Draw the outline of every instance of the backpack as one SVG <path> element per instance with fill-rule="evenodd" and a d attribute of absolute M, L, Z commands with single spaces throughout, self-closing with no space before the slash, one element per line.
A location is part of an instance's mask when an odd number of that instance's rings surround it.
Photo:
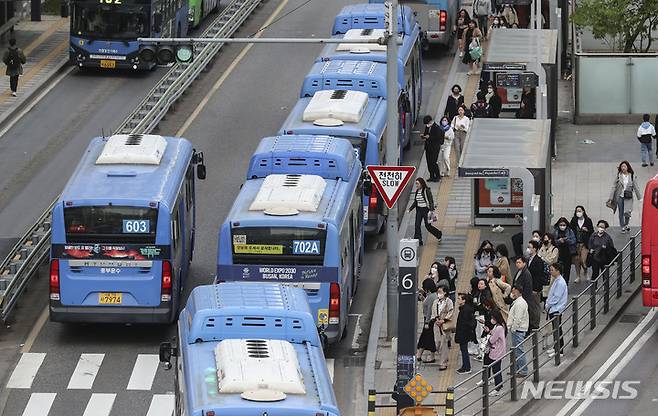
<path fill-rule="evenodd" d="M 475 11 L 478 16 L 488 16 L 491 12 L 491 0 L 477 0 L 475 7 Z"/>
<path fill-rule="evenodd" d="M 483 118 L 487 117 L 487 106 L 486 102 L 484 103 L 477 102 L 473 104 L 472 109 L 472 118 Z"/>
<path fill-rule="evenodd" d="M 20 58 L 20 57 L 17 50 L 15 49 L 9 49 L 9 50 L 6 63 L 7 67 L 12 70 L 15 70 L 19 68 L 21 63 Z"/>

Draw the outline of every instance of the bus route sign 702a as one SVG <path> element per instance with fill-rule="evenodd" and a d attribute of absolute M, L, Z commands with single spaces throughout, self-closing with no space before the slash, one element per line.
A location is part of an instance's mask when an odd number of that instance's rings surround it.
<path fill-rule="evenodd" d="M 366 166 L 372 181 L 388 208 L 391 209 L 412 177 L 415 171 L 415 167 L 411 166 Z"/>

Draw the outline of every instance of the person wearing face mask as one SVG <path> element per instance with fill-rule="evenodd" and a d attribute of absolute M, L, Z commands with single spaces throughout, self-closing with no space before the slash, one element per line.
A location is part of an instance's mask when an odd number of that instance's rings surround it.
<path fill-rule="evenodd" d="M 425 279 L 422 283 L 423 292 L 426 294 L 423 300 L 422 306 L 424 322 L 422 331 L 418 341 L 416 357 L 417 361 L 421 361 L 423 353 L 427 350 L 430 354 L 426 363 L 431 363 L 435 362 L 434 355 L 436 351 L 436 344 L 434 338 L 433 321 L 431 323 L 432 307 L 437 297 L 437 287 L 432 279 Z"/>
<path fill-rule="evenodd" d="M 487 275 L 486 271 L 488 267 L 494 263 L 495 259 L 495 252 L 492 244 L 489 240 L 485 240 L 481 243 L 480 247 L 476 253 L 474 261 L 475 265 L 475 271 L 477 279 L 486 280 Z"/>
<path fill-rule="evenodd" d="M 450 177 L 450 154 L 452 149 L 452 145 L 455 135 L 453 130 L 450 124 L 448 117 L 445 116 L 440 119 L 440 126 L 444 133 L 444 141 L 440 148 L 439 161 L 439 171 L 441 177 Z"/>
<path fill-rule="evenodd" d="M 462 94 L 462 89 L 460 85 L 456 84 L 452 86 L 451 93 L 452 94 L 448 96 L 445 111 L 445 113 L 448 118 L 448 120 L 452 120 L 458 113 L 458 108 L 464 104 L 464 97 Z"/>
<path fill-rule="evenodd" d="M 448 342 L 450 338 L 450 334 L 453 332 L 455 327 L 453 317 L 454 304 L 447 296 L 446 290 L 442 287 L 438 287 L 437 294 L 437 299 L 433 302 L 431 318 L 434 322 L 433 331 L 439 363 L 439 370 L 443 371 L 447 369 L 448 359 Z"/>
<path fill-rule="evenodd" d="M 613 241 L 611 237 L 606 231 L 609 226 L 606 220 L 598 220 L 597 225 L 596 232 L 591 235 L 588 244 L 589 250 L 588 261 L 591 265 L 592 269 L 592 274 L 590 280 L 594 281 L 597 279 L 601 271 L 612 259 L 616 253 Z"/>
<path fill-rule="evenodd" d="M 428 274 L 426 278 L 433 280 L 433 281 L 437 287 L 443 287 L 448 294 L 450 287 L 450 278 L 449 274 L 448 269 L 445 265 L 439 262 L 433 262 L 430 268 L 430 272 Z"/>
<path fill-rule="evenodd" d="M 428 219 L 428 214 L 435 209 L 434 203 L 431 191 L 423 178 L 417 178 L 415 182 L 416 189 L 413 195 L 413 202 L 409 210 L 409 212 L 416 210 L 414 238 L 419 240 L 419 245 L 422 246 L 423 244 L 422 238 L 421 225 L 424 221 L 426 229 L 440 241 L 442 237 L 442 232 L 433 226 Z"/>
<path fill-rule="evenodd" d="M 499 118 L 499 115 L 502 110 L 502 100 L 498 93 L 497 89 L 493 81 L 489 81 L 487 85 L 487 91 L 485 97 L 489 107 L 488 114 L 488 118 Z"/>
<path fill-rule="evenodd" d="M 582 275 L 587 280 L 588 267 L 587 263 L 589 239 L 594 231 L 594 227 L 592 221 L 587 215 L 585 208 L 581 205 L 577 205 L 575 209 L 571 222 L 571 228 L 575 230 L 576 240 L 576 251 L 573 260 L 576 271 L 576 283 L 580 282 Z"/>
<path fill-rule="evenodd" d="M 642 199 L 634 174 L 634 172 L 628 161 L 623 161 L 619 164 L 617 174 L 612 185 L 609 198 L 605 205 L 613 210 L 613 212 L 618 211 L 618 216 L 621 229 L 621 233 L 628 233 L 630 229 L 629 223 L 633 208 L 633 196 L 635 195 L 638 200 Z"/>
<path fill-rule="evenodd" d="M 472 104 L 470 108 L 473 118 L 484 118 L 488 117 L 489 112 L 490 108 L 487 102 L 485 92 L 479 91 L 476 96 L 476 101 Z"/>
<path fill-rule="evenodd" d="M 470 118 L 466 114 L 466 109 L 464 105 L 461 105 L 458 109 L 458 114 L 452 119 L 451 126 L 454 132 L 454 141 L 456 153 L 456 157 L 457 161 L 459 161 L 467 133 L 470 128 Z"/>
<path fill-rule="evenodd" d="M 447 255 L 444 259 L 444 266 L 448 269 L 449 292 L 449 296 L 455 303 L 456 287 L 458 275 L 458 271 L 456 267 L 456 262 L 455 258 Z"/>
<path fill-rule="evenodd" d="M 421 137 L 425 142 L 425 149 L 427 166 L 430 176 L 427 180 L 429 182 L 438 182 L 440 177 L 440 172 L 437 162 L 440 150 L 444 142 L 445 133 L 443 129 L 435 123 L 430 115 L 426 115 L 423 120 L 425 126 L 425 130 Z"/>
<path fill-rule="evenodd" d="M 490 337 L 488 341 L 488 350 L 485 354 L 483 365 L 491 367 L 487 369 L 487 378 L 489 378 L 489 371 L 492 371 L 495 380 L 494 389 L 490 392 L 490 396 L 498 396 L 503 387 L 503 380 L 501 368 L 501 362 L 507 351 L 507 328 L 506 323 L 501 313 L 498 309 L 492 309 L 490 321 L 494 328 L 490 332 Z M 482 381 L 477 385 L 483 385 Z"/>
<path fill-rule="evenodd" d="M 576 246 L 577 240 L 574 232 L 569 225 L 569 223 L 565 217 L 560 217 L 554 226 L 555 243 L 558 249 L 559 254 L 558 257 L 558 262 L 562 265 L 563 271 L 563 276 L 566 282 L 569 283 L 571 269 L 572 259 L 576 252 Z"/>
<path fill-rule="evenodd" d="M 493 21 L 491 27 L 491 29 L 506 29 L 508 26 L 505 19 L 502 15 L 496 15 L 498 16 L 494 16 Z"/>
<path fill-rule="evenodd" d="M 544 261 L 545 266 L 548 266 L 558 261 L 559 257 L 559 249 L 556 247 L 556 243 L 553 234 L 549 233 L 545 233 L 542 241 L 542 245 L 538 252 L 539 257 Z M 542 299 L 546 299 L 550 286 L 551 281 L 549 276 L 548 284 L 543 286 L 542 293 Z"/>

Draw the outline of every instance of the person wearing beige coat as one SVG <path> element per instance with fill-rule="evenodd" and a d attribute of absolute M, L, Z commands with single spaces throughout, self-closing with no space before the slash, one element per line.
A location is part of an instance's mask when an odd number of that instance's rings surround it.
<path fill-rule="evenodd" d="M 437 298 L 432 305 L 431 320 L 434 324 L 434 337 L 436 345 L 436 352 L 435 356 L 438 357 L 439 370 L 443 371 L 447 369 L 448 359 L 448 341 L 455 328 L 455 321 L 453 318 L 454 306 L 452 301 L 447 295 L 445 288 L 440 286 L 437 291 Z"/>
<path fill-rule="evenodd" d="M 491 292 L 493 300 L 505 319 L 507 320 L 509 310 L 505 300 L 510 294 L 511 290 L 511 286 L 502 280 L 500 271 L 497 266 L 492 265 L 487 268 L 487 285 Z"/>

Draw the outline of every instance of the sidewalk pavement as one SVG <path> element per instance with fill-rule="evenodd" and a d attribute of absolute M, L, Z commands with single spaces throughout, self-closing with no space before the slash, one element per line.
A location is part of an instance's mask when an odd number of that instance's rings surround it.
<path fill-rule="evenodd" d="M 634 212 L 631 221 L 632 230 L 630 234 L 620 234 L 617 217 L 605 206 L 618 163 L 626 159 L 633 165 L 642 191 L 647 180 L 656 174 L 658 168 L 641 168 L 639 146 L 635 137 L 636 125 L 613 125 L 577 126 L 571 123 L 571 83 L 560 80 L 559 91 L 559 117 L 556 137 L 558 154 L 552 165 L 553 170 L 551 194 L 553 209 L 552 223 L 562 216 L 571 219 L 576 204 L 584 205 L 593 221 L 605 218 L 612 226 L 609 231 L 619 249 L 636 233 L 641 222 L 641 202 L 635 201 Z M 495 244 L 505 243 L 512 253 L 511 236 L 521 228 L 506 226 L 502 233 L 493 233 L 490 227 L 474 227 L 470 225 L 472 180 L 456 177 L 456 159 L 453 151 L 451 162 L 453 175 L 437 184 L 430 185 L 437 198 L 438 228 L 444 232 L 441 244 L 432 238 L 427 238 L 421 254 L 418 279 L 423 280 L 432 261 L 450 255 L 456 258 L 459 272 L 457 291 L 470 291 L 470 279 L 474 271 L 473 259 L 480 242 L 487 238 Z M 604 323 L 598 325 L 595 331 L 585 331 L 579 348 L 568 352 L 562 359 L 561 365 L 557 367 L 550 363 L 540 371 L 542 379 L 553 379 L 577 361 L 580 353 L 587 353 L 614 314 L 634 291 L 626 291 L 623 298 L 611 308 L 611 313 L 600 318 Z M 382 324 L 375 360 L 375 388 L 379 391 L 390 391 L 396 379 L 396 347 L 386 340 L 385 328 Z M 460 353 L 454 342 L 449 354 L 449 368 L 445 371 L 438 371 L 438 364 L 418 363 L 417 370 L 433 387 L 434 391 L 444 391 L 471 376 L 457 374 L 456 370 L 460 365 Z M 459 62 L 457 69 L 449 78 L 448 87 L 456 82 L 463 86 L 467 105 L 474 101 L 478 77 L 466 75 L 467 67 Z M 519 411 L 525 402 L 512 402 L 508 395 L 491 407 L 491 414 L 509 415 Z M 586 288 L 587 282 L 575 283 L 573 277 L 569 289 L 570 297 Z M 444 395 L 430 395 L 426 403 L 443 403 Z M 418 177 L 428 177 L 424 156 L 418 171 Z M 390 396 L 378 396 L 377 404 L 395 404 Z M 402 225 L 407 224 L 406 236 L 413 236 L 413 222 L 408 220 Z M 473 375 L 481 370 L 481 363 L 471 359 Z M 379 415 L 395 415 L 394 408 L 378 410 Z M 474 381 L 456 391 L 455 397 L 474 386 Z M 418 329 L 422 329 L 422 311 L 419 306 Z M 442 97 L 438 114 L 442 114 L 446 102 Z M 543 349 L 551 349 L 548 341 Z M 461 404 L 472 401 L 470 397 Z M 473 414 L 467 410 L 464 414 Z"/>
<path fill-rule="evenodd" d="M 16 24 L 13 36 L 17 40 L 17 44 L 26 54 L 27 62 L 24 66 L 24 74 L 19 78 L 18 97 L 11 97 L 9 87 L 9 77 L 5 76 L 5 64 L 0 64 L 1 75 L 0 80 L 0 126 L 4 125 L 30 102 L 32 97 L 41 91 L 42 87 L 46 84 L 63 69 L 68 61 L 69 27 L 69 18 L 62 18 L 43 14 L 41 22 L 22 21 Z M 4 52 L 8 46 L 9 37 L 7 35 L 0 44 L 0 51 Z"/>

